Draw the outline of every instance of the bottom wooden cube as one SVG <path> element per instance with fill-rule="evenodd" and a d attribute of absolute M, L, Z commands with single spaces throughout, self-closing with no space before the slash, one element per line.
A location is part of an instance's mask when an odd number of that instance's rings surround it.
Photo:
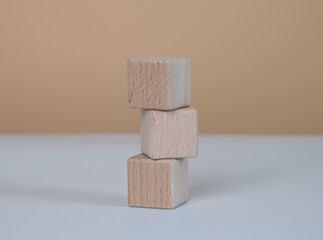
<path fill-rule="evenodd" d="M 174 208 L 184 202 L 188 199 L 188 162 L 186 158 L 180 159 L 171 159 L 153 160 L 143 154 L 139 154 L 128 159 L 128 200 L 129 206 L 159 208 Z"/>

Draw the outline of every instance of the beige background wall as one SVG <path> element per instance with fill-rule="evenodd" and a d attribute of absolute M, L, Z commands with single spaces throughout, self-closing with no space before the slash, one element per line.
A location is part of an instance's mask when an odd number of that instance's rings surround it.
<path fill-rule="evenodd" d="M 0 133 L 28 133 L 139 132 L 139 111 L 127 108 L 126 61 L 128 57 L 157 55 L 168 56 L 187 56 L 191 58 L 192 74 L 192 105 L 199 110 L 200 133 L 234 133 L 239 134 L 278 133 L 323 134 L 323 1 L 256 0 L 184 1 L 167 0 L 159 1 L 106 1 L 54 0 L 50 1 L 36 0 L 25 1 L 0 0 Z"/>

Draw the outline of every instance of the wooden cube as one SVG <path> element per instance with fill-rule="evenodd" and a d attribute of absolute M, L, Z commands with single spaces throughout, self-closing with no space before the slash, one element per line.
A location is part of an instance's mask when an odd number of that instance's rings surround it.
<path fill-rule="evenodd" d="M 133 108 L 147 109 L 170 110 L 191 105 L 190 104 L 190 62 L 189 58 L 159 57 L 144 57 L 140 58 L 130 58 L 128 61 L 128 98 L 129 106 Z"/>
<path fill-rule="evenodd" d="M 187 159 L 175 159 L 153 160 L 143 154 L 139 154 L 128 159 L 128 200 L 129 206 L 159 208 L 174 208 L 184 202 L 188 199 L 188 163 Z"/>
<path fill-rule="evenodd" d="M 152 159 L 177 158 L 196 157 L 198 153 L 198 120 L 197 111 L 192 108 L 183 108 L 170 111 L 146 110 L 141 110 L 141 151 Z"/>

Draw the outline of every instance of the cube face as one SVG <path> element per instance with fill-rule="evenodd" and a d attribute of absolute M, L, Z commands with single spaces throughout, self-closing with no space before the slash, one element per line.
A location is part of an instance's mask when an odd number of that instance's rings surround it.
<path fill-rule="evenodd" d="M 154 57 L 145 57 L 141 58 L 132 58 L 128 59 L 128 98 L 129 106 L 135 108 L 147 109 L 170 110 L 182 107 L 189 106 L 190 102 L 190 62 L 189 58 Z"/>
<path fill-rule="evenodd" d="M 128 198 L 129 206 L 160 208 L 173 208 L 184 202 L 188 199 L 188 166 L 187 159 L 170 159 L 154 161 L 143 154 L 139 154 L 128 159 Z"/>
<path fill-rule="evenodd" d="M 198 153 L 198 120 L 197 111 L 192 108 L 184 108 L 171 111 L 143 110 L 141 112 L 141 151 L 152 159 L 175 158 L 179 158 L 196 157 Z"/>

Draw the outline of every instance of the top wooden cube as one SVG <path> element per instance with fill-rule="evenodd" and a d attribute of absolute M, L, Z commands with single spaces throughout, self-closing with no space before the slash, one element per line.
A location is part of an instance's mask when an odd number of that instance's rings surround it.
<path fill-rule="evenodd" d="M 128 59 L 128 98 L 129 106 L 133 108 L 164 110 L 171 110 L 191 105 L 190 104 L 190 58 L 160 57 L 142 57 L 140 58 L 132 58 Z"/>

